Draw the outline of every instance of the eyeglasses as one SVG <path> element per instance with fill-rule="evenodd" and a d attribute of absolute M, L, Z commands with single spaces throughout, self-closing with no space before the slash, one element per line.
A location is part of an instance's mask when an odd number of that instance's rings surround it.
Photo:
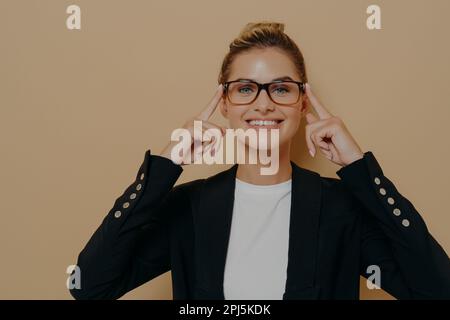
<path fill-rule="evenodd" d="M 240 79 L 242 80 L 229 81 L 224 83 L 224 90 L 226 95 L 231 103 L 237 105 L 243 105 L 250 104 L 256 100 L 261 90 L 265 90 L 273 102 L 279 105 L 287 105 L 285 106 L 296 104 L 299 100 L 301 95 L 305 90 L 305 86 L 302 82 L 287 80 L 280 80 L 268 83 L 261 84 L 250 80 Z"/>

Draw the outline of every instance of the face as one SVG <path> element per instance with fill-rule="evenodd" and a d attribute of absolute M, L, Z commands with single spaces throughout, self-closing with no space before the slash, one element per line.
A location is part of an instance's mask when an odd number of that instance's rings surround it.
<path fill-rule="evenodd" d="M 265 127 L 268 131 L 273 128 L 279 128 L 279 147 L 288 146 L 299 126 L 301 118 L 306 112 L 307 104 L 306 95 L 302 92 L 299 100 L 296 104 L 287 106 L 279 105 L 271 100 L 266 90 L 261 90 L 257 99 L 250 104 L 244 105 L 234 105 L 226 97 L 220 105 L 222 115 L 228 119 L 231 128 L 236 129 L 241 128 L 245 130 L 251 128 L 258 130 Z M 267 48 L 263 49 L 253 49 L 247 52 L 241 53 L 235 58 L 231 66 L 230 77 L 225 81 L 231 81 L 239 79 L 245 79 L 252 80 L 259 83 L 268 83 L 278 78 L 287 77 L 295 81 L 301 81 L 294 64 L 288 56 L 282 50 L 275 48 Z M 275 120 L 276 124 L 266 125 L 255 125 L 262 124 L 251 120 Z"/>

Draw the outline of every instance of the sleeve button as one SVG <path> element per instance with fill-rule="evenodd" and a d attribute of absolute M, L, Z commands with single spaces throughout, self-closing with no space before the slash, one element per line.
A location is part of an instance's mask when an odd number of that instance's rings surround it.
<path fill-rule="evenodd" d="M 129 202 L 126 202 L 123 204 L 123 208 L 128 208 L 129 206 Z"/>
<path fill-rule="evenodd" d="M 139 190 L 137 191 L 141 190 L 142 186 L 143 185 L 139 184 L 136 186 L 136 190 Z"/>
<path fill-rule="evenodd" d="M 143 172 L 140 176 L 140 180 L 143 180 L 145 176 L 145 175 Z"/>
<path fill-rule="evenodd" d="M 409 220 L 405 219 L 402 220 L 402 224 L 404 227 L 408 227 L 410 224 Z"/>
<path fill-rule="evenodd" d="M 117 218 L 121 217 L 122 214 L 121 211 L 117 210 L 119 211 L 115 211 L 114 215 L 116 219 Z"/>
<path fill-rule="evenodd" d="M 386 195 L 386 190 L 384 188 L 380 188 L 379 190 L 380 194 L 385 195 Z"/>
<path fill-rule="evenodd" d="M 398 208 L 396 208 L 393 210 L 393 214 L 397 216 L 400 216 L 401 212 Z"/>
<path fill-rule="evenodd" d="M 130 195 L 130 199 L 135 199 L 136 197 L 136 193 L 133 193 Z"/>
<path fill-rule="evenodd" d="M 391 197 L 390 196 L 387 200 L 388 203 L 392 205 L 393 204 L 395 203 L 394 199 Z"/>
<path fill-rule="evenodd" d="M 375 184 L 379 185 L 380 183 L 380 179 L 377 177 L 375 177 L 374 180 Z"/>

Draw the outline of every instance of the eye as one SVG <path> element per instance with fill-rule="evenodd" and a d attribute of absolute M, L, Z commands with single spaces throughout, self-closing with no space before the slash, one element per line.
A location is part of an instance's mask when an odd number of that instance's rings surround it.
<path fill-rule="evenodd" d="M 244 94 L 249 94 L 253 92 L 253 88 L 249 86 L 243 86 L 238 89 L 238 91 L 239 93 Z"/>
<path fill-rule="evenodd" d="M 279 95 L 282 94 L 290 93 L 288 92 L 290 91 L 288 87 L 284 86 L 279 86 L 277 87 L 276 87 L 271 91 L 274 92 Z"/>

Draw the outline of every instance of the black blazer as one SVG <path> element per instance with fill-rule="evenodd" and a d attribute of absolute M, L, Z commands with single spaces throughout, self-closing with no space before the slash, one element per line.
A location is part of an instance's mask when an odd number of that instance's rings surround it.
<path fill-rule="evenodd" d="M 384 174 L 373 154 L 369 151 L 360 159 L 338 170 L 337 175 L 341 178 L 322 177 L 317 173 L 300 167 L 292 162 L 292 190 L 287 277 L 284 299 L 359 299 L 359 275 L 368 277 L 367 266 L 376 265 L 381 269 L 381 287 L 398 299 L 450 298 L 450 264 L 448 256 L 428 231 L 424 222 L 410 201 L 401 195 L 394 185 Z M 223 287 L 224 271 L 232 216 L 237 165 L 206 179 L 199 179 L 173 187 L 183 169 L 168 159 L 151 153 L 148 149 L 135 181 L 123 192 L 79 255 L 77 264 L 81 271 L 81 289 L 70 289 L 71 294 L 77 299 L 115 299 L 161 274 L 172 270 L 173 299 L 224 299 Z"/>

